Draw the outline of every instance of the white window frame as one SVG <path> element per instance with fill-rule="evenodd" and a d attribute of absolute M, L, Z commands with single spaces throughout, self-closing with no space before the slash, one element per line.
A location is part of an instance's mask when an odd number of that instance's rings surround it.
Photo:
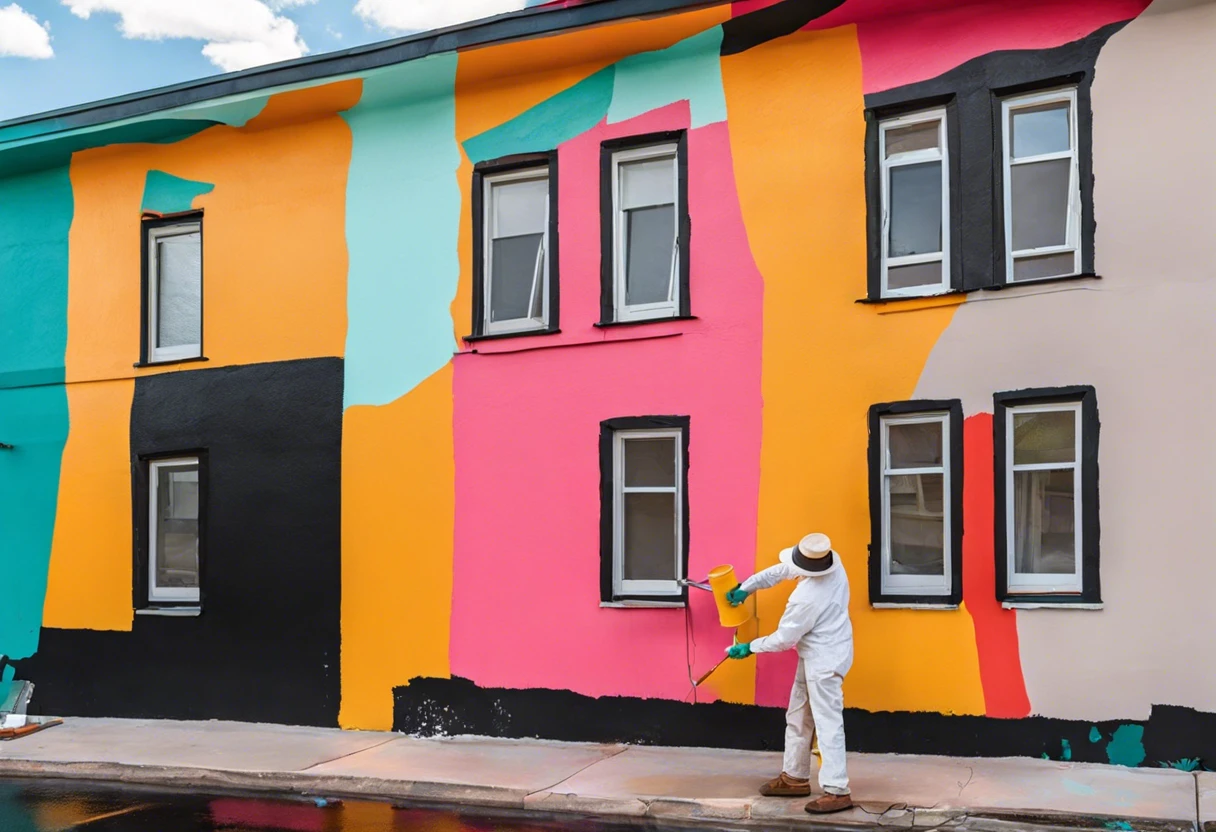
<path fill-rule="evenodd" d="M 1009 594 L 1080 594 L 1083 590 L 1083 518 L 1084 514 L 1082 452 L 1084 442 L 1082 411 L 1082 401 L 1059 403 L 1016 405 L 1005 405 L 1005 436 L 1006 552 L 1007 588 Z M 1015 496 L 1015 472 L 1072 470 L 1074 481 L 1074 571 L 1073 575 L 1021 573 L 1017 571 Z M 1069 412 L 1074 414 L 1074 460 L 1070 463 L 1044 463 L 1015 465 L 1014 431 L 1017 414 Z"/>
<path fill-rule="evenodd" d="M 682 218 L 686 209 L 680 202 L 679 144 L 674 142 L 616 151 L 612 153 L 611 168 L 613 216 L 614 320 L 621 322 L 676 317 L 680 314 L 681 298 L 681 258 L 686 255 L 680 251 Z M 665 302 L 627 305 L 627 247 L 625 215 L 620 196 L 622 163 L 670 157 L 672 168 L 673 200 L 675 215 L 675 237 L 672 254 L 669 296 Z"/>
<path fill-rule="evenodd" d="M 911 297 L 941 294 L 951 289 L 950 246 L 950 182 L 947 113 L 945 108 L 936 108 L 880 121 L 879 126 L 879 147 L 882 215 L 881 232 L 881 296 L 886 297 Z M 940 160 L 942 175 L 942 252 L 896 257 L 888 256 L 891 215 L 890 196 L 890 173 L 893 168 Z M 889 130 L 902 128 L 935 120 L 939 121 L 939 148 L 929 149 L 900 154 L 889 160 L 886 151 L 886 135 Z M 888 288 L 889 268 L 927 263 L 940 262 L 942 267 L 941 283 L 901 289 Z"/>
<path fill-rule="evenodd" d="M 202 225 L 200 221 L 194 220 L 175 224 L 147 228 L 145 232 L 147 236 L 148 268 L 147 283 L 148 311 L 147 332 L 148 358 L 150 363 L 182 360 L 202 357 L 201 333 L 203 324 L 202 284 L 202 242 L 201 237 Z M 199 301 L 200 343 L 165 347 L 158 347 L 159 330 L 160 281 L 159 276 L 159 241 L 164 238 L 184 235 L 194 233 L 200 234 L 200 296 Z"/>
<path fill-rule="evenodd" d="M 953 589 L 953 536 L 951 460 L 951 415 L 947 410 L 905 415 L 886 415 L 880 417 L 881 431 L 880 485 L 882 518 L 881 563 L 882 594 L 887 595 L 936 595 L 949 596 Z M 943 574 L 939 576 L 919 575 L 896 575 L 891 572 L 891 514 L 889 478 L 896 476 L 914 476 L 923 474 L 941 474 L 943 478 Z M 910 468 L 890 468 L 889 430 L 892 425 L 911 425 L 916 424 L 940 424 L 942 428 L 942 465 Z"/>
<path fill-rule="evenodd" d="M 1005 222 L 1005 255 L 1006 283 L 1028 283 L 1078 275 L 1081 271 L 1081 250 L 1080 237 L 1082 206 L 1079 167 L 1077 88 L 1071 87 L 1002 99 L 1001 126 L 1003 157 L 1003 198 Z M 1060 159 L 1071 159 L 1068 209 L 1066 215 L 1065 244 L 1014 251 L 1013 246 L 1013 224 L 1011 174 L 1014 166 Z M 1070 150 L 1044 154 L 1014 160 L 1012 156 L 1011 116 L 1016 110 L 1039 105 L 1066 101 L 1069 105 L 1070 139 Z M 1015 279 L 1015 260 L 1067 253 L 1075 255 L 1072 273 L 1041 278 Z"/>
<path fill-rule="evenodd" d="M 613 597 L 652 596 L 659 598 L 668 598 L 681 595 L 682 591 L 679 582 L 683 569 L 684 525 L 684 469 L 683 428 L 664 429 L 616 430 L 613 439 Z M 625 495 L 631 493 L 670 493 L 675 495 L 675 545 L 672 580 L 626 580 L 623 576 L 624 563 Z M 624 447 L 627 440 L 672 439 L 675 449 L 675 485 L 670 487 L 662 486 L 625 486 L 625 460 Z"/>
<path fill-rule="evenodd" d="M 202 472 L 199 457 L 182 457 L 177 458 L 152 460 L 148 464 L 149 498 L 148 513 L 149 520 L 148 543 L 148 601 L 153 604 L 161 602 L 176 603 L 200 603 L 201 588 L 165 587 L 157 587 L 158 541 L 159 472 L 162 468 L 194 465 L 199 474 L 199 523 L 200 543 L 203 518 Z M 201 545 L 199 566 L 201 579 Z"/>
<path fill-rule="evenodd" d="M 496 174 L 487 174 L 482 180 L 482 287 L 483 309 L 482 334 L 490 335 L 528 332 L 548 329 L 550 317 L 550 238 L 551 184 L 550 169 L 548 164 Z M 498 321 L 492 321 L 492 275 L 494 217 L 493 186 L 505 183 L 543 180 L 546 184 L 546 203 L 542 241 L 534 271 L 532 288 L 529 298 L 535 298 L 538 280 L 541 284 L 542 313 L 540 318 L 530 317 Z"/>

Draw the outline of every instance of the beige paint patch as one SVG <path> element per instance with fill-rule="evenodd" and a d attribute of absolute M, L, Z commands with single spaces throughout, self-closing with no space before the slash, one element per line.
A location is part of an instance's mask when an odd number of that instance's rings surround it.
<path fill-rule="evenodd" d="M 1216 4 L 1142 16 L 1113 37 L 1098 59 L 1093 93 L 1097 271 L 1103 280 L 976 295 L 960 308 L 931 356 L 915 393 L 922 398 L 962 397 L 966 414 L 992 410 L 993 391 L 1090 383 L 1096 388 L 1101 421 L 1100 472 L 1102 611 L 1023 611 L 1017 615 L 1022 663 L 1033 712 L 1051 717 L 1092 720 L 1146 718 L 1155 702 L 1216 711 L 1216 669 L 1209 660 L 1216 613 L 1209 594 L 1216 583 L 1216 559 L 1210 554 L 1216 535 L 1216 445 L 1211 440 L 1211 415 L 1216 408 L 1216 271 L 1209 252 L 1216 221 L 1216 165 L 1211 164 L 1216 108 L 1198 105 L 1196 95 L 1208 95 L 1207 82 L 1216 76 Z"/>

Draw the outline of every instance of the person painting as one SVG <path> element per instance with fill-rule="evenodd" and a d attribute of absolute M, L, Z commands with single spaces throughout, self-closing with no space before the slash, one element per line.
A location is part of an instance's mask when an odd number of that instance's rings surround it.
<path fill-rule="evenodd" d="M 741 660 L 755 653 L 771 653 L 796 648 L 799 658 L 788 710 L 783 769 L 779 777 L 761 786 L 761 795 L 795 797 L 810 796 L 810 766 L 812 741 L 817 732 L 821 763 L 818 782 L 825 793 L 806 805 L 808 814 L 825 814 L 847 810 L 852 807 L 846 764 L 842 683 L 853 662 L 853 636 L 849 610 L 850 591 L 847 576 L 826 535 L 817 533 L 805 536 L 798 545 L 781 551 L 778 564 L 757 573 L 729 592 L 726 599 L 736 607 L 757 590 L 770 588 L 786 580 L 798 580 L 774 634 L 728 648 L 728 657 Z"/>

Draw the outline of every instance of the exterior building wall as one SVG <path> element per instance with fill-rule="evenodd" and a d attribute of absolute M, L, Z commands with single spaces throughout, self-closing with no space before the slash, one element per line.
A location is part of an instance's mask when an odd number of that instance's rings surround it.
<path fill-rule="evenodd" d="M 845 684 L 850 747 L 862 750 L 1047 756 L 1138 764 L 1216 754 L 1203 729 L 1216 719 L 1207 609 L 1202 593 L 1214 576 L 1201 554 L 1214 529 L 1203 506 L 1213 453 L 1200 423 L 1211 406 L 1211 276 L 1202 247 L 1216 218 L 1212 168 L 1199 162 L 1214 118 L 1195 103 L 1193 79 L 1212 74 L 1213 3 L 1125 0 L 1048 3 L 749 0 L 442 54 L 287 89 L 233 96 L 30 151 L 0 130 L 0 282 L 24 312 L 0 305 L 0 442 L 0 531 L 7 556 L 0 643 L 45 708 L 67 714 L 224 717 L 377 729 L 776 747 L 793 667 L 792 654 L 729 663 L 694 694 L 689 682 L 713 666 L 730 640 L 706 594 L 692 591 L 686 610 L 601 607 L 599 430 L 606 419 L 664 414 L 689 418 L 689 577 L 729 562 L 745 577 L 810 530 L 828 531 L 851 578 L 857 661 Z M 1080 71 L 1091 97 L 1095 279 L 861 304 L 867 293 L 867 118 L 892 102 L 989 92 Z M 1102 610 L 1009 609 L 998 601 L 994 543 L 994 393 L 1065 385 L 1093 385 L 1099 406 Z M 912 399 L 961 399 L 964 419 L 962 602 L 950 609 L 878 609 L 870 601 L 869 407 Z M 600 145 L 612 139 L 671 130 L 687 131 L 692 317 L 625 327 L 601 327 Z M 560 333 L 473 342 L 473 165 L 514 154 L 557 152 Z M 215 472 L 202 615 L 188 621 L 134 614 L 133 476 L 146 454 L 205 449 Z M 204 212 L 204 363 L 140 367 L 140 215 L 193 209 Z M 786 597 L 778 589 L 759 598 L 760 630 L 773 629 Z M 963 225 L 973 242 L 993 235 L 991 218 Z M 961 163 L 981 175 L 995 162 L 982 154 Z M 30 172 L 15 174 L 2 159 L 18 152 Z"/>

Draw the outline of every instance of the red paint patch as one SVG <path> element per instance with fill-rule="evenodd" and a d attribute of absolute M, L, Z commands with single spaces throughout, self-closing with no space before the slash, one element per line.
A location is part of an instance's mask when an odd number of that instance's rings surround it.
<path fill-rule="evenodd" d="M 325 832 L 327 810 L 311 806 L 274 801 L 218 799 L 210 802 L 211 820 L 217 827 L 236 826 L 243 828 L 285 830 L 289 832 Z"/>
<path fill-rule="evenodd" d="M 974 624 L 980 671 L 987 717 L 1016 718 L 1029 716 L 1030 704 L 1021 668 L 1015 611 L 1004 609 L 996 599 L 994 539 L 994 480 L 993 415 L 985 412 L 966 419 L 964 425 L 964 513 L 963 564 L 964 599 Z"/>

